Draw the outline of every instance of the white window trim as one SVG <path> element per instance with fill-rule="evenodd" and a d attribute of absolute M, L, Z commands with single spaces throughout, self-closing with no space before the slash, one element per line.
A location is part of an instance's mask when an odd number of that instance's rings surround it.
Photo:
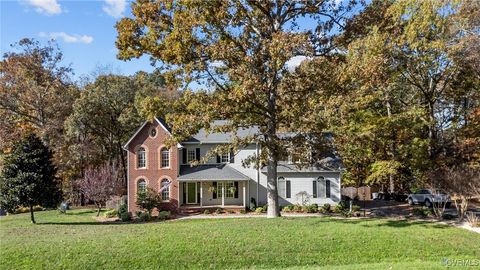
<path fill-rule="evenodd" d="M 171 166 L 171 153 L 170 149 L 165 148 L 167 147 L 162 146 L 160 149 L 160 168 L 163 169 L 169 169 Z M 167 152 L 168 154 L 168 166 L 163 166 L 164 157 L 163 156 L 163 152 Z M 164 151 L 165 150 L 167 151 Z"/>
<path fill-rule="evenodd" d="M 225 164 L 230 163 L 230 153 L 224 153 L 220 155 L 220 164 Z M 224 161 L 224 158 L 226 158 L 226 161 Z"/>
<path fill-rule="evenodd" d="M 189 162 L 194 161 L 196 160 L 196 150 L 195 148 L 193 149 L 187 149 L 187 163 L 191 163 Z M 193 154 L 193 159 L 190 159 L 190 154 L 192 150 Z"/>
<path fill-rule="evenodd" d="M 161 201 L 164 202 L 170 202 L 170 186 L 168 187 L 164 190 L 162 191 L 160 195 L 161 195 Z M 162 188 L 162 182 L 166 181 L 168 183 L 170 180 L 166 178 L 162 178 L 160 181 L 160 188 Z M 166 190 L 168 193 L 168 198 L 167 200 L 163 199 L 164 193 Z"/>
<path fill-rule="evenodd" d="M 135 161 L 136 169 L 147 169 L 147 154 L 148 152 L 146 147 L 142 146 L 140 146 L 135 152 Z M 140 148 L 143 148 L 144 150 L 144 166 L 142 167 L 139 166 L 139 152 Z"/>

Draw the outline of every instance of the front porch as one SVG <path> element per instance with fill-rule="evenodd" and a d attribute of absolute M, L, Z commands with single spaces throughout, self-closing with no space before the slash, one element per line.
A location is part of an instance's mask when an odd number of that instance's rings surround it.
<path fill-rule="evenodd" d="M 180 202 L 180 207 L 183 208 L 195 209 L 218 208 L 239 209 L 243 209 L 247 206 L 248 180 L 234 181 L 229 180 L 209 181 L 201 180 L 203 181 L 181 181 L 179 186 Z"/>

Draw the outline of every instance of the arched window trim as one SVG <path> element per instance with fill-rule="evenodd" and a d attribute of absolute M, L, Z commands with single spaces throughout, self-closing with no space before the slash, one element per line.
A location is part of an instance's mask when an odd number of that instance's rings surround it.
<path fill-rule="evenodd" d="M 139 186 L 141 182 L 144 182 L 145 184 L 144 190 L 142 191 L 146 191 L 146 190 L 148 186 L 148 181 L 143 177 L 139 177 L 136 182 L 136 192 L 135 192 L 136 194 L 141 191 Z"/>

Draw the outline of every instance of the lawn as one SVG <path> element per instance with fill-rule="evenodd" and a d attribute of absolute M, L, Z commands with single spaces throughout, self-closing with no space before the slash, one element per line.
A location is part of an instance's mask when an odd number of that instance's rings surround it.
<path fill-rule="evenodd" d="M 403 269 L 407 268 L 434 269 L 444 269 L 443 258 L 480 260 L 480 234 L 437 224 L 388 220 L 339 220 L 321 217 L 307 218 L 281 218 L 273 220 L 261 218 L 235 219 L 185 220 L 140 224 L 99 224 L 92 218 L 93 212 L 89 210 L 74 210 L 63 216 L 54 211 L 36 213 L 37 225 L 30 224 L 28 213 L 0 218 L 1 269 L 123 269 L 230 268 L 297 268 L 356 269 Z"/>

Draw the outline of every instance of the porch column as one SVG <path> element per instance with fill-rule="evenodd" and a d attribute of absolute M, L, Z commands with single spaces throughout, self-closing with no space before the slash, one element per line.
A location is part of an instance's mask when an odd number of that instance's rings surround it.
<path fill-rule="evenodd" d="M 218 182 L 222 184 L 222 207 L 224 207 L 225 203 L 225 186 L 223 182 Z"/>
<path fill-rule="evenodd" d="M 246 207 L 246 183 L 247 182 L 243 181 L 243 207 Z"/>
<path fill-rule="evenodd" d="M 200 182 L 200 206 L 203 206 L 203 182 Z"/>

